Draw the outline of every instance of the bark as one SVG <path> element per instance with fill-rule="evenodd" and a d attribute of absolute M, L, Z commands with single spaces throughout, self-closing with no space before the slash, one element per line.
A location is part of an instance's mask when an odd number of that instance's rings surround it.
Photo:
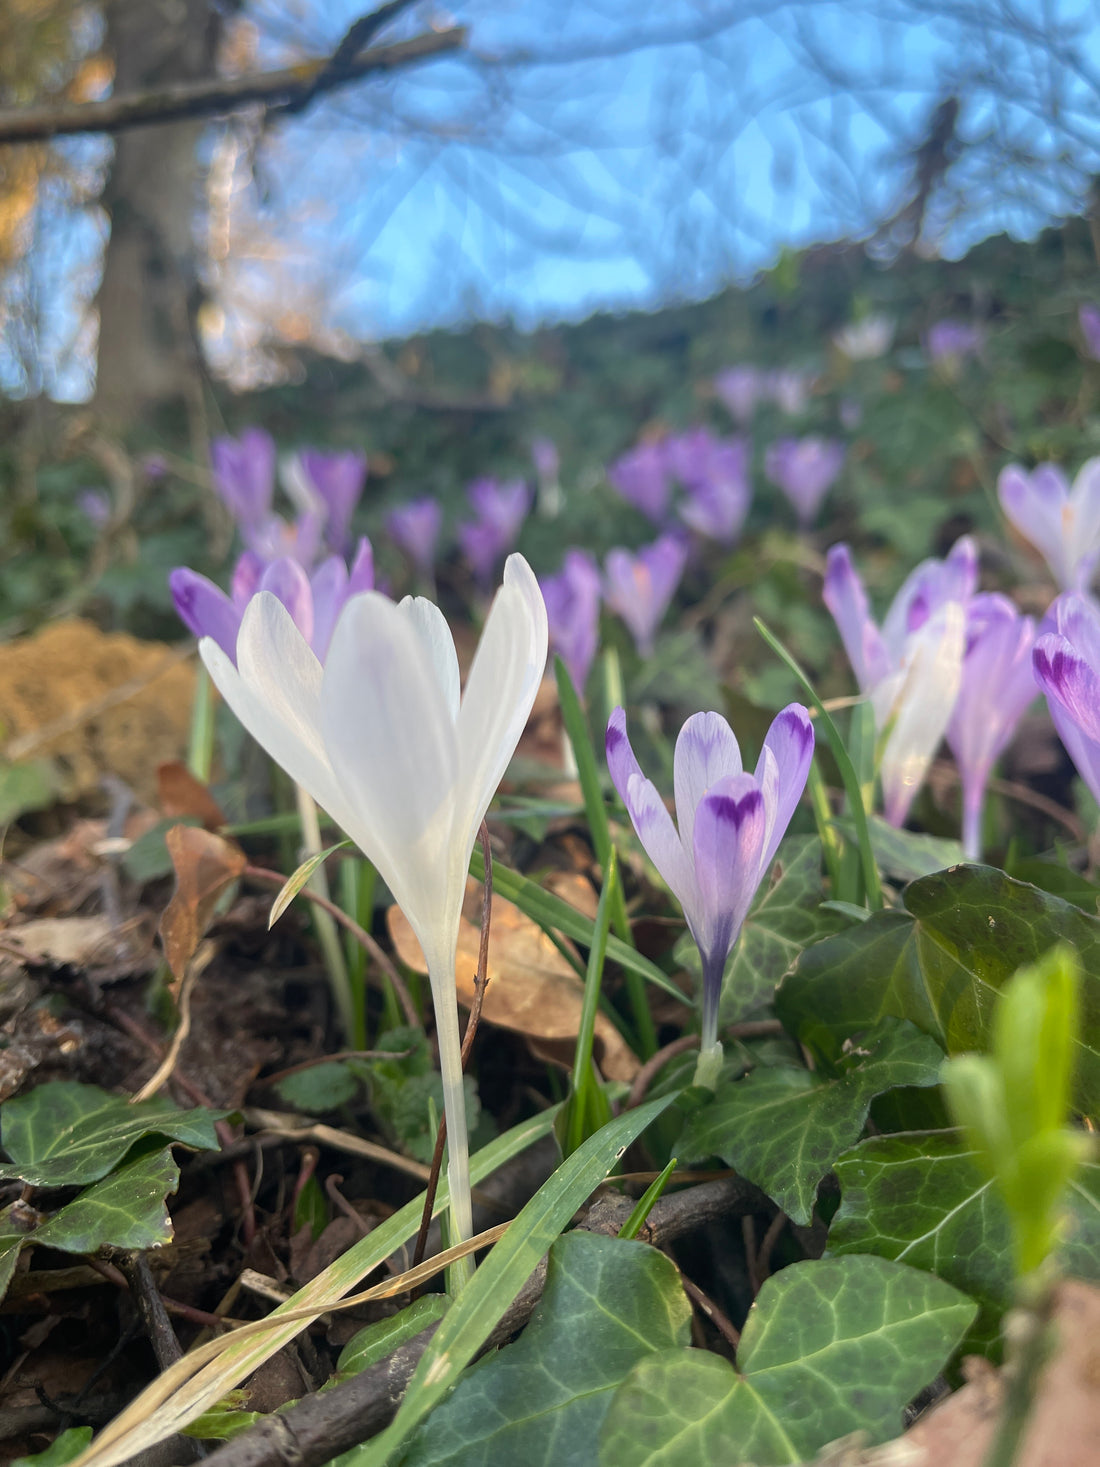
<path fill-rule="evenodd" d="M 199 202 L 200 173 L 196 153 L 202 122 L 189 120 L 167 128 L 139 127 L 119 137 L 103 204 L 109 215 L 111 230 L 97 304 L 100 316 L 96 408 L 116 424 L 134 419 L 148 404 L 181 399 L 193 402 L 201 381 L 201 365 L 192 322 L 198 299 L 195 223 Z M 104 12 L 115 63 L 116 93 L 212 76 L 218 23 L 212 0 L 108 0 Z"/>

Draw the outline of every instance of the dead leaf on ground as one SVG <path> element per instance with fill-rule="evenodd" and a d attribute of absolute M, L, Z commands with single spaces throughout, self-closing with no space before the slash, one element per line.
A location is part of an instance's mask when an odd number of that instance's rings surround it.
<path fill-rule="evenodd" d="M 81 917 L 65 917 L 37 919 L 6 930 L 3 937 L 4 945 L 17 953 L 27 964 L 86 968 L 102 955 L 106 943 L 111 939 L 114 929 L 110 920 L 104 915 Z"/>
<path fill-rule="evenodd" d="M 181 982 L 219 900 L 226 887 L 239 877 L 247 863 L 244 853 L 234 843 L 197 827 L 178 825 L 168 830 L 165 840 L 176 874 L 176 888 L 161 920 L 160 933 L 167 961 L 177 983 Z"/>
<path fill-rule="evenodd" d="M 539 1054 L 568 1066 L 572 1059 L 572 1045 L 577 1036 L 583 999 L 583 982 L 542 930 L 512 903 L 495 896 L 489 950 L 488 981 L 482 1013 L 483 1020 L 525 1035 Z M 602 1073 L 609 1079 L 630 1082 L 639 1070 L 639 1061 L 605 1015 L 596 1015 L 595 1052 Z M 464 915 L 460 923 L 456 977 L 459 1003 L 468 1008 L 472 1005 L 481 929 Z M 387 911 L 388 931 L 401 960 L 414 971 L 427 972 L 420 946 L 405 916 L 395 905 Z"/>
<path fill-rule="evenodd" d="M 225 815 L 205 784 L 181 761 L 173 760 L 158 764 L 157 772 L 158 803 L 164 815 L 170 818 L 192 817 L 198 819 L 207 831 L 217 831 L 227 823 Z"/>

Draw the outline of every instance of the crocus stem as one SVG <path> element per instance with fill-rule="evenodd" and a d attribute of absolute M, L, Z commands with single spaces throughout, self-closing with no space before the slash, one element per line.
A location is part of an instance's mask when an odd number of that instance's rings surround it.
<path fill-rule="evenodd" d="M 460 1037 L 458 1025 L 454 952 L 452 947 L 448 953 L 429 960 L 429 975 L 432 991 L 443 1090 L 444 1112 L 447 1132 L 449 1205 L 452 1232 L 451 1245 L 467 1240 L 473 1236 L 468 1144 Z M 449 1269 L 449 1287 L 453 1295 L 472 1277 L 472 1260 L 467 1257 Z"/>
<path fill-rule="evenodd" d="M 970 861 L 980 862 L 982 854 L 982 838 L 984 781 L 965 780 L 963 784 L 963 800 L 962 837 L 965 857 Z"/>
<path fill-rule="evenodd" d="M 365 1048 L 365 1037 L 356 1021 L 356 1007 L 353 1002 L 349 977 L 336 924 L 329 913 L 315 905 L 313 912 L 318 939 L 321 945 L 342 1029 L 348 1042 L 355 1048 Z M 297 806 L 302 832 L 302 852 L 306 858 L 323 850 L 317 808 L 312 798 L 301 786 L 295 785 Z M 323 865 L 319 865 L 306 883 L 318 895 L 330 901 L 328 885 Z"/>
<path fill-rule="evenodd" d="M 718 1014 L 726 954 L 724 950 L 719 956 L 702 954 L 703 976 L 702 1011 L 700 1054 L 692 1083 L 714 1090 L 722 1063 L 722 1048 L 717 1036 Z"/>
<path fill-rule="evenodd" d="M 209 674 L 204 666 L 200 665 L 197 671 L 190 729 L 188 760 L 188 768 L 200 781 L 208 782 L 210 778 L 214 744 L 214 706 L 213 689 Z"/>

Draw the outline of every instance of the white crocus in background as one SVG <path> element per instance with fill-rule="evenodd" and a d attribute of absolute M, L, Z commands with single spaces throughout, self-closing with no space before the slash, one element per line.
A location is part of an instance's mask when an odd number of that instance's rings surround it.
<path fill-rule="evenodd" d="M 439 607 L 420 597 L 396 603 L 373 590 L 350 598 L 340 615 L 323 668 L 280 601 L 270 594 L 256 596 L 245 611 L 237 645 L 237 666 L 211 638 L 203 638 L 199 650 L 215 684 L 247 730 L 355 841 L 386 882 L 421 944 L 428 966 L 435 1013 L 448 1135 L 448 1169 L 454 1242 L 473 1235 L 455 978 L 456 945 L 466 876 L 477 832 L 523 731 L 541 679 L 547 656 L 547 614 L 536 579 L 522 556 L 511 555 L 489 613 L 462 697 L 455 644 Z"/>
<path fill-rule="evenodd" d="M 966 641 L 967 608 L 977 582 L 977 558 L 973 541 L 962 536 L 944 561 L 926 560 L 910 574 L 894 600 L 880 629 L 871 617 L 866 594 L 845 545 L 834 545 L 828 553 L 823 600 L 834 618 L 862 693 L 870 700 L 879 737 L 884 740 L 880 766 L 885 816 L 893 824 L 901 827 L 951 717 L 961 683 Z"/>
<path fill-rule="evenodd" d="M 1063 470 L 1057 464 L 1043 463 L 1029 473 L 1018 465 L 1008 465 L 999 475 L 997 490 L 1002 510 L 1015 529 L 1042 553 L 1061 591 L 1086 590 L 1092 581 L 1100 553 L 1100 457 L 1094 457 L 1081 467 L 1071 488 Z"/>

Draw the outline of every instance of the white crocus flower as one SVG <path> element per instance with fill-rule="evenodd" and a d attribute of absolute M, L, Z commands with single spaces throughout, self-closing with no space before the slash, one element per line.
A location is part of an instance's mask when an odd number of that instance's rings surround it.
<path fill-rule="evenodd" d="M 512 554 L 490 611 L 462 697 L 453 637 L 439 608 L 421 597 L 396 603 L 373 590 L 350 598 L 340 616 L 323 667 L 279 600 L 267 592 L 254 597 L 245 611 L 237 645 L 237 667 L 212 638 L 200 642 L 200 653 L 219 691 L 250 733 L 349 835 L 378 870 L 416 933 L 428 964 L 437 1027 L 449 1145 L 448 1173 L 455 1241 L 472 1236 L 467 1142 L 455 981 L 456 944 L 468 865 L 479 827 L 523 731 L 542 677 L 547 655 L 547 614 L 536 579 L 523 557 Z"/>

